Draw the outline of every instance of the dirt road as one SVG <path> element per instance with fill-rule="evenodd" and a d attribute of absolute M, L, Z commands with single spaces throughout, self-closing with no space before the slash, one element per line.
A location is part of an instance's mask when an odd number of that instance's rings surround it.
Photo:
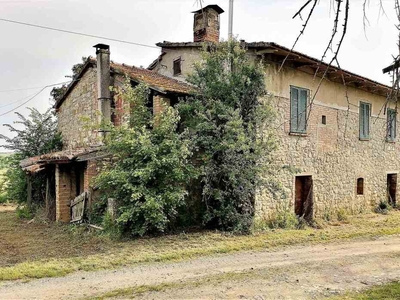
<path fill-rule="evenodd" d="M 81 272 L 64 277 L 35 280 L 28 282 L 8 282 L 0 284 L 0 299 L 77 299 L 99 295 L 118 289 L 144 285 L 157 285 L 165 283 L 179 283 L 179 286 L 161 291 L 144 293 L 138 296 L 145 299 L 188 298 L 194 299 L 227 298 L 258 299 L 318 299 L 348 290 L 359 289 L 393 280 L 400 279 L 400 236 L 373 240 L 300 247 L 294 247 L 268 252 L 248 252 L 202 258 L 176 263 L 143 265 L 111 271 Z M 219 280 L 213 280 L 213 277 L 218 278 L 232 272 L 235 276 L 226 276 Z M 201 280 L 202 284 L 184 284 Z"/>

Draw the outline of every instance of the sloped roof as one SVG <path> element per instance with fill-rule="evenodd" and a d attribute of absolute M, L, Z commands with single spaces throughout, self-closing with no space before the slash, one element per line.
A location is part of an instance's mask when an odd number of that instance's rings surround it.
<path fill-rule="evenodd" d="M 248 42 L 242 41 L 243 45 L 248 49 L 252 49 L 256 51 L 256 54 L 273 56 L 277 59 L 277 63 L 281 63 L 287 56 L 290 62 L 303 71 L 311 70 L 310 74 L 314 74 L 318 70 L 318 75 L 322 75 L 328 67 L 328 64 L 310 56 L 297 51 L 292 51 L 288 48 L 272 42 Z M 329 66 L 326 78 L 334 82 L 343 83 L 343 76 L 345 79 L 346 85 L 372 93 L 387 97 L 386 96 L 393 89 L 391 87 L 368 78 L 340 68 L 333 66 Z M 166 41 L 155 44 L 162 48 L 179 48 L 184 47 L 193 48 L 199 48 L 203 47 L 204 43 L 198 42 L 171 42 Z"/>
<path fill-rule="evenodd" d="M 147 84 L 149 87 L 154 89 L 160 92 L 168 93 L 189 94 L 193 91 L 194 87 L 186 83 L 177 80 L 143 68 L 138 68 L 133 66 L 129 66 L 124 64 L 120 64 L 112 62 L 111 65 L 111 69 L 113 72 L 120 73 L 127 76 L 134 81 Z"/>
<path fill-rule="evenodd" d="M 138 83 L 145 83 L 152 89 L 165 94 L 178 94 L 189 95 L 194 89 L 194 87 L 188 84 L 170 77 L 165 76 L 147 69 L 111 62 L 110 65 L 110 72 L 128 76 L 132 80 Z M 97 63 L 95 58 L 89 57 L 83 67 L 81 71 L 68 86 L 63 96 L 57 100 L 54 106 L 55 108 L 59 108 L 65 99 L 82 77 L 89 67 L 95 67 Z"/>

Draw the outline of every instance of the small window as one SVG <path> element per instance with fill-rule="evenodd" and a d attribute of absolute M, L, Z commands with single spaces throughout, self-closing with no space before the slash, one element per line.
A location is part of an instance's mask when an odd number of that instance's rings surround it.
<path fill-rule="evenodd" d="M 173 65 L 173 72 L 174 76 L 180 75 L 181 73 L 181 58 L 177 58 L 179 59 L 174 60 Z"/>
<path fill-rule="evenodd" d="M 307 105 L 309 94 L 309 90 L 307 89 L 295 87 L 291 86 L 290 95 L 291 104 L 290 115 L 291 119 L 290 120 L 290 131 L 293 133 L 306 133 L 307 123 Z"/>
<path fill-rule="evenodd" d="M 325 125 L 327 124 L 326 117 L 324 114 L 322 117 L 322 124 Z"/>
<path fill-rule="evenodd" d="M 396 110 L 394 109 L 387 109 L 387 140 L 392 142 L 395 141 L 396 137 Z"/>
<path fill-rule="evenodd" d="M 360 102 L 359 121 L 360 126 L 359 131 L 359 138 L 362 140 L 368 140 L 370 137 L 370 122 L 371 108 L 371 104 L 362 102 Z"/>
<path fill-rule="evenodd" d="M 357 195 L 363 195 L 364 193 L 364 178 L 358 178 L 357 181 Z"/>

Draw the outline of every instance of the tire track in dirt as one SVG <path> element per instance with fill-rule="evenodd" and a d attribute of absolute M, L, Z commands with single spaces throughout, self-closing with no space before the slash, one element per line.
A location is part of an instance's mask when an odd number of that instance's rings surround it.
<path fill-rule="evenodd" d="M 175 263 L 149 264 L 115 270 L 88 272 L 79 272 L 60 278 L 50 278 L 35 280 L 26 283 L 20 282 L 7 282 L 0 286 L 0 299 L 78 299 L 84 297 L 94 296 L 118 289 L 142 285 L 152 285 L 177 282 L 221 274 L 228 272 L 242 272 L 250 270 L 268 274 L 268 270 L 282 269 L 270 283 L 279 287 L 279 275 L 283 278 L 295 275 L 297 282 L 307 282 L 312 274 L 317 278 L 328 277 L 336 272 L 337 276 L 345 274 L 347 267 L 349 279 L 364 275 L 379 276 L 381 282 L 400 278 L 400 236 L 386 238 L 381 238 L 374 240 L 296 247 L 291 247 L 281 250 L 254 252 L 245 252 L 201 258 Z M 375 264 L 384 257 L 392 272 L 387 272 Z M 215 298 L 212 293 L 218 291 L 212 287 L 209 290 L 210 294 L 198 294 L 199 298 Z M 165 293 L 163 298 L 177 298 L 179 295 Z M 219 291 L 218 298 L 229 295 L 229 292 Z M 262 287 L 268 286 L 268 280 L 263 280 L 258 284 Z M 231 297 L 246 296 L 240 294 L 241 290 L 237 290 Z M 190 291 L 189 296 L 195 296 L 195 292 Z M 341 284 L 338 280 L 337 288 L 341 289 Z M 330 283 L 332 291 L 337 287 Z M 363 268 L 354 268 L 357 264 Z M 324 286 L 323 282 L 315 281 Z M 347 263 L 341 267 L 341 262 Z M 283 290 L 286 284 L 281 284 Z M 242 286 L 244 292 L 247 286 Z M 288 270 L 295 270 L 295 272 L 288 272 Z M 184 294 L 179 298 L 185 298 Z M 256 287 L 251 289 L 257 291 Z M 326 268 L 320 266 L 330 266 Z M 279 294 L 279 290 L 274 291 Z M 262 289 L 258 292 L 262 293 Z"/>

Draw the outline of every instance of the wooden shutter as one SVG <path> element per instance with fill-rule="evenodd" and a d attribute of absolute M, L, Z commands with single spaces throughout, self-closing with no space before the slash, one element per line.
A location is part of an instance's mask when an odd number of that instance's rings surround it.
<path fill-rule="evenodd" d="M 392 109 L 387 109 L 387 139 L 390 141 L 394 141 L 396 137 L 396 110 Z"/>
<path fill-rule="evenodd" d="M 363 139 L 367 139 L 369 138 L 370 118 L 370 104 L 366 103 L 360 102 L 360 110 L 359 114 L 360 124 L 360 130 L 359 128 L 360 134 L 360 138 Z"/>
<path fill-rule="evenodd" d="M 308 91 L 303 89 L 301 90 L 300 91 L 299 103 L 298 108 L 298 131 L 301 132 L 306 132 L 307 111 L 307 105 Z"/>
<path fill-rule="evenodd" d="M 299 90 L 296 88 L 295 87 L 291 87 L 291 91 L 290 92 L 291 97 L 290 106 L 291 104 L 290 113 L 290 131 L 293 132 L 298 132 L 298 106 Z"/>
<path fill-rule="evenodd" d="M 370 124 L 370 104 L 365 104 L 365 138 L 369 138 Z"/>

